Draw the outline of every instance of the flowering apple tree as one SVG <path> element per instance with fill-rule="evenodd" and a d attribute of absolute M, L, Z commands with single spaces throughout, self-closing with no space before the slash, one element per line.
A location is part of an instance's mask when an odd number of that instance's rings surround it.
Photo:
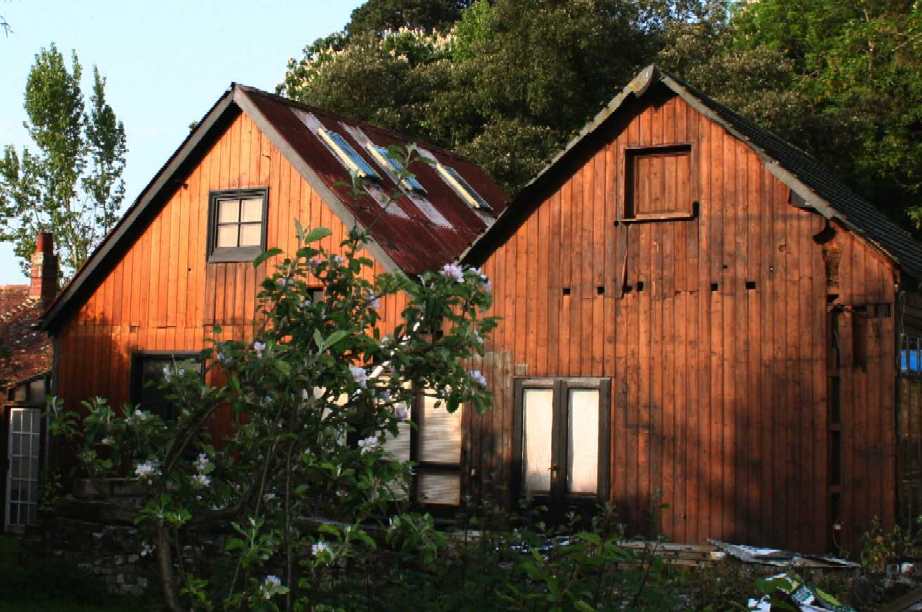
<path fill-rule="evenodd" d="M 317 245 L 330 231 L 322 228 L 308 231 L 297 225 L 298 249 L 290 258 L 273 249 L 256 260 L 257 267 L 272 256 L 282 260 L 261 285 L 259 312 L 252 337 L 245 340 L 216 339 L 201 355 L 207 375 L 192 367 L 166 366 L 164 391 L 177 410 L 177 421 L 163 425 L 171 434 L 166 444 L 143 446 L 149 454 L 137 457 L 132 474 L 147 484 L 147 498 L 138 520 L 148 530 L 162 579 L 165 601 L 170 609 L 314 609 L 315 580 L 325 566 L 344 566 L 353 558 L 406 540 L 398 532 L 426 519 L 407 513 L 412 466 L 389 455 L 383 445 L 411 415 L 411 408 L 420 393 L 433 394 L 452 412 L 464 403 L 482 412 L 491 404 L 484 376 L 464 364 L 483 352 L 484 338 L 497 323 L 480 315 L 490 304 L 489 283 L 479 271 L 451 264 L 413 279 L 387 272 L 371 279 L 371 260 L 363 255 L 366 234 L 354 228 L 343 242 L 341 256 Z M 383 332 L 381 306 L 386 297 L 403 292 L 407 299 L 399 323 Z M 199 535 L 217 527 L 228 530 L 220 556 L 203 551 Z M 216 424 L 232 423 L 219 432 Z"/>

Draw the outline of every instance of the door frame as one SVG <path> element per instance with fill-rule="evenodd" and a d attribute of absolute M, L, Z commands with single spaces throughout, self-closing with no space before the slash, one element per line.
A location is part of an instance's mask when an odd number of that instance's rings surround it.
<path fill-rule="evenodd" d="M 551 510 L 558 512 L 568 506 L 590 506 L 608 501 L 611 487 L 611 377 L 515 377 L 513 381 L 514 389 L 514 417 L 512 471 L 511 483 L 513 495 L 518 498 L 524 494 L 523 485 L 524 390 L 529 389 L 553 389 L 553 412 L 551 449 L 552 465 L 562 466 L 552 472 L 549 495 L 532 495 L 536 501 L 546 503 Z M 569 393 L 570 389 L 590 389 L 599 391 L 599 407 L 597 489 L 595 494 L 568 494 L 566 490 L 568 439 L 568 425 Z"/>

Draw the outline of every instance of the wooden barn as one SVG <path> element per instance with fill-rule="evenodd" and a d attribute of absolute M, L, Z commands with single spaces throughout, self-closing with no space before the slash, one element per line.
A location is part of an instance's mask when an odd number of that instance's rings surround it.
<path fill-rule="evenodd" d="M 423 146 L 414 181 L 399 182 L 386 146 L 408 142 L 397 134 L 235 84 L 219 99 L 47 311 L 42 324 L 54 338 L 53 390 L 72 407 L 92 395 L 168 410 L 145 383 L 161 374 L 164 360 L 195 354 L 217 323 L 225 337 L 245 338 L 251 333 L 257 287 L 273 260 L 255 270 L 249 262 L 263 249 L 294 247 L 294 220 L 334 230 L 323 246 L 334 249 L 353 222 L 370 229 L 375 270 L 401 270 L 411 276 L 455 260 L 483 266 L 494 286 L 494 314 L 502 317 L 482 364 L 495 394 L 495 409 L 481 417 L 464 409 L 450 416 L 422 399 L 413 412 L 419 428 L 390 444 L 394 453 L 417 462 L 416 488 L 421 503 L 455 507 L 465 498 L 535 496 L 556 508 L 610 500 L 633 530 L 655 531 L 674 541 L 697 542 L 713 538 L 818 551 L 851 540 L 876 516 L 891 525 L 895 510 L 896 341 L 901 331 L 901 296 L 922 273 L 922 250 L 908 235 L 843 186 L 809 157 L 651 66 L 640 74 L 512 202 L 479 167 L 444 150 Z M 386 326 L 396 323 L 404 299 L 398 295 L 383 304 Z M 351 173 L 366 177 L 364 195 L 355 202 L 345 187 Z M 383 192 L 402 190 L 396 206 L 384 206 Z"/>
<path fill-rule="evenodd" d="M 896 507 L 895 448 L 897 353 L 905 296 L 922 276 L 922 246 L 833 177 L 811 157 L 651 65 L 642 72 L 598 114 L 512 202 L 463 260 L 483 267 L 495 286 L 494 313 L 504 320 L 492 338 L 486 373 L 496 386 L 495 411 L 472 420 L 465 447 L 474 478 L 469 485 L 476 493 L 509 483 L 514 493 L 543 494 L 555 506 L 593 494 L 611 501 L 630 525 L 681 542 L 700 542 L 710 538 L 815 551 L 853 543 L 874 517 L 892 526 Z"/>

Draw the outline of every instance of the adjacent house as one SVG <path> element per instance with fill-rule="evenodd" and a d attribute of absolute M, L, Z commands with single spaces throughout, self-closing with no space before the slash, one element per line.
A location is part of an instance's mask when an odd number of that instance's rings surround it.
<path fill-rule="evenodd" d="M 697 542 L 712 538 L 816 550 L 852 542 L 876 515 L 886 526 L 894 523 L 897 347 L 900 334 L 919 332 L 902 325 L 903 298 L 922 275 L 922 247 L 807 155 L 652 66 L 640 73 L 511 201 L 479 167 L 449 152 L 423 145 L 413 181 L 398 181 L 388 146 L 407 142 L 400 135 L 236 84 L 219 99 L 48 310 L 42 322 L 55 341 L 54 390 L 72 406 L 92 395 L 162 407 L 144 383 L 160 374 L 165 359 L 195 354 L 218 323 L 225 337 L 245 338 L 251 332 L 257 287 L 273 260 L 255 270 L 248 262 L 265 248 L 294 246 L 294 220 L 334 230 L 324 246 L 334 249 L 351 223 L 370 229 L 375 270 L 401 270 L 411 275 L 456 261 L 482 266 L 494 284 L 494 314 L 502 317 L 482 364 L 495 396 L 495 408 L 484 416 L 462 410 L 450 416 L 422 399 L 414 411 L 416 441 L 392 440 L 393 451 L 418 463 L 415 490 L 421 503 L 451 508 L 470 498 L 538 498 L 555 510 L 610 501 L 634 531 L 657 532 L 674 541 Z M 396 295 L 383 305 L 386 326 L 396 323 L 404 298 Z M 352 174 L 365 178 L 362 196 L 354 201 L 346 187 Z M 393 189 L 402 194 L 394 205 L 382 195 Z"/>
<path fill-rule="evenodd" d="M 36 327 L 45 308 L 51 303 L 57 290 L 58 271 L 51 233 L 40 233 L 36 239 L 36 246 L 31 263 L 30 284 L 0 286 L 0 385 L 3 391 L 0 406 L 0 495 L 4 530 L 17 531 L 34 519 L 39 496 L 39 475 L 45 449 L 45 434 L 41 413 L 44 406 L 52 362 L 52 344 L 50 338 Z"/>
<path fill-rule="evenodd" d="M 410 144 L 404 137 L 386 130 L 298 104 L 249 87 L 234 84 L 208 112 L 51 306 L 42 323 L 56 341 L 55 392 L 73 409 L 90 396 L 105 396 L 116 406 L 129 401 L 166 414 L 169 408 L 149 382 L 162 375 L 164 364 L 175 358 L 194 358 L 220 325 L 223 338 L 247 338 L 251 332 L 261 279 L 277 264 L 273 259 L 255 269 L 251 261 L 265 249 L 278 247 L 287 253 L 295 252 L 295 219 L 308 227 L 328 227 L 333 233 L 321 245 L 335 253 L 349 227 L 357 223 L 371 232 L 368 254 L 376 271 L 401 271 L 411 276 L 455 260 L 505 209 L 506 195 L 479 167 L 445 150 L 420 144 L 413 180 L 400 180 L 400 163 L 390 147 Z M 428 424 L 416 430 L 417 490 L 424 501 L 451 506 L 460 503 L 461 414 L 450 415 L 430 402 L 421 407 Z M 406 298 L 400 295 L 386 298 L 380 309 L 385 329 L 397 322 Z M 365 178 L 361 198 L 352 195 L 352 174 Z M 411 445 L 405 439 L 394 450 L 408 460 Z"/>

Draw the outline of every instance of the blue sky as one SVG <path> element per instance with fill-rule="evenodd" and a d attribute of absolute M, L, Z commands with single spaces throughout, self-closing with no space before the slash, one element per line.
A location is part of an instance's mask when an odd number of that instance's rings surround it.
<path fill-rule="evenodd" d="M 302 48 L 317 38 L 342 28 L 360 0 L 302 0 L 294 3 L 275 0 L 161 0 L 153 3 L 125 0 L 0 0 L 0 11 L 14 30 L 8 38 L 0 37 L 0 146 L 13 143 L 18 149 L 30 142 L 24 128 L 23 91 L 36 52 L 53 42 L 67 55 L 75 49 L 84 68 L 84 93 L 89 92 L 93 64 L 97 65 L 107 79 L 107 96 L 118 117 L 125 123 L 129 149 L 126 172 L 126 208 L 187 134 L 189 124 L 199 119 L 233 81 L 271 90 L 282 80 L 288 57 L 300 57 Z M 0 284 L 26 283 L 9 244 L 0 244 Z"/>

